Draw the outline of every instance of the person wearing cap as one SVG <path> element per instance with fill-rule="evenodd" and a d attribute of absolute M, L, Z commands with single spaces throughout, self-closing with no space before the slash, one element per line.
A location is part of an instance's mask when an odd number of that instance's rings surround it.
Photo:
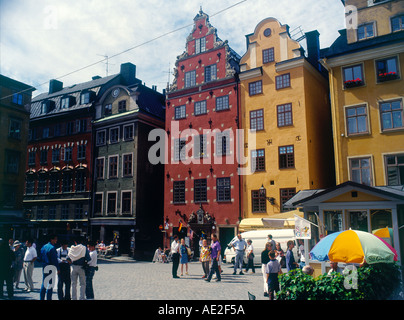
<path fill-rule="evenodd" d="M 19 290 L 19 284 L 22 271 L 23 267 L 24 251 L 21 246 L 22 245 L 20 241 L 16 240 L 13 244 L 14 252 L 15 259 L 13 263 L 13 283 L 15 284 L 15 288 Z"/>

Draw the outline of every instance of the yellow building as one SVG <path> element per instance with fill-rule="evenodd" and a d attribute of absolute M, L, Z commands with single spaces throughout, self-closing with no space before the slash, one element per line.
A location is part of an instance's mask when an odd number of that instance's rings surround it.
<path fill-rule="evenodd" d="M 247 35 L 247 50 L 240 62 L 240 118 L 242 127 L 245 131 L 244 157 L 249 160 L 243 168 L 250 172 L 242 177 L 243 218 L 263 218 L 284 211 L 283 204 L 297 192 L 304 189 L 315 189 L 329 187 L 335 183 L 332 153 L 331 117 L 329 104 L 327 75 L 318 63 L 320 51 L 319 46 L 319 33 L 315 31 L 306 33 L 307 49 L 308 54 L 306 59 L 303 49 L 298 42 L 291 39 L 289 33 L 289 27 L 272 18 L 267 18 L 259 23 L 252 34 Z"/>
<path fill-rule="evenodd" d="M 322 63 L 329 71 L 330 90 L 333 128 L 336 180 L 338 184 L 349 180 L 371 186 L 404 185 L 404 133 L 403 110 L 404 83 L 402 73 L 404 69 L 404 1 L 348 0 L 344 2 L 348 13 L 347 20 L 347 29 L 339 31 L 340 36 L 327 51 Z"/>

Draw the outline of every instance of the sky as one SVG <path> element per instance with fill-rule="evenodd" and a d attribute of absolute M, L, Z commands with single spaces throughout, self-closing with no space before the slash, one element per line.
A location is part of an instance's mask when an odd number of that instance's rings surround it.
<path fill-rule="evenodd" d="M 268 17 L 274 17 L 282 24 L 288 24 L 293 38 L 293 30 L 300 27 L 304 32 L 319 30 L 321 48 L 329 47 L 339 35 L 338 30 L 345 28 L 344 8 L 340 0 L 150 0 L 0 0 L 0 73 L 6 76 L 35 87 L 34 96 L 48 91 L 49 79 L 58 79 L 66 86 L 88 81 L 95 75 L 103 76 L 119 73 L 121 63 L 131 62 L 137 66 L 136 76 L 148 86 L 156 85 L 160 93 L 173 79 L 172 73 L 177 57 L 185 51 L 186 38 L 191 32 L 194 18 L 201 8 L 209 16 L 210 23 L 217 29 L 218 38 L 228 40 L 230 47 L 242 57 L 246 51 L 246 35 L 252 33 L 259 22 Z M 304 39 L 301 44 L 305 47 Z"/>

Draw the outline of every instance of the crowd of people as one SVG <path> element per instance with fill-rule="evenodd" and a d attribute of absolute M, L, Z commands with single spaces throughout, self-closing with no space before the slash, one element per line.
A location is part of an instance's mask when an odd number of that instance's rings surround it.
<path fill-rule="evenodd" d="M 39 292 L 39 300 L 52 300 L 53 288 L 57 289 L 58 300 L 90 300 L 94 299 L 93 279 L 96 269 L 98 271 L 96 243 L 89 241 L 85 246 L 83 237 L 77 237 L 73 240 L 73 244 L 69 247 L 67 241 L 62 241 L 58 247 L 58 239 L 56 235 L 49 235 L 47 243 L 37 250 L 36 243 L 31 239 L 27 239 L 24 244 L 17 240 L 9 239 L 8 243 L 0 238 L 0 298 L 4 298 L 3 287 L 6 281 L 7 293 L 8 299 L 13 299 L 15 291 L 20 289 L 21 277 L 23 273 L 25 287 L 22 291 L 29 292 L 34 291 L 33 274 L 35 263 L 40 263 L 42 267 L 42 283 Z M 77 288 L 79 284 L 79 293 Z"/>
<path fill-rule="evenodd" d="M 299 240 L 298 251 L 299 260 L 295 261 L 295 256 L 293 252 L 295 245 L 295 241 L 290 240 L 286 243 L 287 247 L 286 253 L 281 247 L 281 244 L 273 239 L 269 233 L 264 249 L 261 253 L 261 269 L 263 277 L 264 291 L 264 296 L 272 300 L 275 298 L 275 292 L 279 290 L 279 282 L 278 277 L 284 268 L 288 272 L 295 269 L 300 269 L 304 273 L 312 276 L 314 273 L 314 268 L 305 264 L 305 256 L 303 240 Z M 199 260 L 202 266 L 202 278 L 209 282 L 216 273 L 216 281 L 221 281 L 221 260 L 220 256 L 221 250 L 220 244 L 215 233 L 212 237 L 212 242 L 210 246 L 206 238 L 201 238 L 199 251 L 200 253 Z M 189 248 L 185 243 L 185 238 L 180 239 L 175 234 L 170 251 L 157 249 L 153 261 L 167 262 L 172 261 L 172 278 L 180 278 L 177 274 L 180 263 L 181 265 L 181 276 L 183 276 L 183 269 L 185 264 L 186 275 L 188 275 L 188 264 L 191 256 Z M 244 240 L 239 232 L 237 237 L 228 245 L 234 249 L 235 255 L 235 259 L 233 275 L 236 275 L 239 269 L 239 275 L 243 275 L 251 269 L 251 274 L 255 273 L 254 258 L 254 247 L 251 239 Z M 342 273 L 342 269 L 339 267 L 337 262 L 330 262 L 331 268 L 328 273 L 330 275 L 334 272 Z M 243 273 L 243 263 L 245 255 L 247 259 L 246 267 Z M 166 259 L 169 255 L 171 259 Z"/>

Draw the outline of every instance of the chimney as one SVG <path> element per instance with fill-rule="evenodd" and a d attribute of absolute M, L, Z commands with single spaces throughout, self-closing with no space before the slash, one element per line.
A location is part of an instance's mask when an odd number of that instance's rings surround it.
<path fill-rule="evenodd" d="M 53 79 L 49 81 L 49 94 L 51 94 L 62 90 L 63 88 L 63 82 Z"/>
<path fill-rule="evenodd" d="M 305 33 L 306 37 L 306 41 L 308 54 L 307 60 L 318 70 L 321 70 L 321 66 L 319 62 L 320 57 L 320 53 L 319 32 L 316 30 L 308 32 Z"/>
<path fill-rule="evenodd" d="M 136 65 L 135 65 L 131 63 L 123 63 L 122 65 L 121 63 L 120 71 L 121 77 L 124 85 L 131 85 L 135 83 L 136 81 Z"/>

